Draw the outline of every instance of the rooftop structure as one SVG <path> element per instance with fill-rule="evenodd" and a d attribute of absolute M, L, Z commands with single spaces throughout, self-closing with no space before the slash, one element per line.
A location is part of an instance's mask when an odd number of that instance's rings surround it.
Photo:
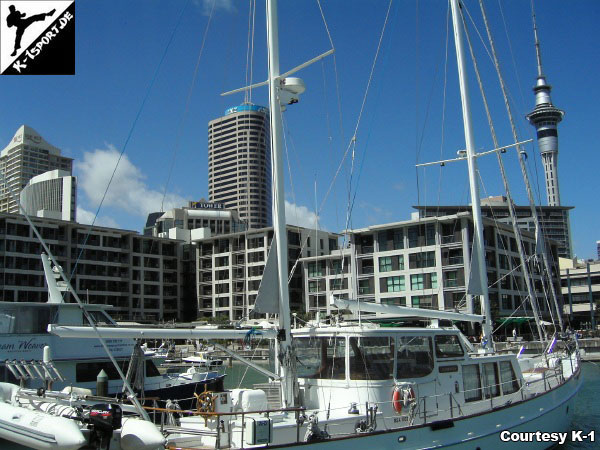
<path fill-rule="evenodd" d="M 30 216 L 46 217 L 68 221 L 76 221 L 76 177 L 72 176 L 68 171 L 56 169 L 33 177 L 22 190 L 20 196 L 20 201 L 25 213 Z"/>
<path fill-rule="evenodd" d="M 21 191 L 33 177 L 52 170 L 59 169 L 64 171 L 71 175 L 72 171 L 72 159 L 61 155 L 59 149 L 51 145 L 32 128 L 23 124 L 17 131 L 9 143 L 0 153 L 0 212 L 19 213 L 18 201 Z"/>

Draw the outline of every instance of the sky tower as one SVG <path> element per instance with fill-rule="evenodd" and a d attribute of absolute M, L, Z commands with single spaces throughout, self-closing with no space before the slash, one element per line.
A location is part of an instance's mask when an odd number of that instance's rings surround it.
<path fill-rule="evenodd" d="M 532 13 L 537 61 L 537 70 L 538 72 L 536 84 L 533 90 L 535 93 L 535 109 L 526 116 L 530 123 L 536 128 L 538 144 L 541 154 L 544 168 L 547 199 L 548 206 L 560 206 L 560 196 L 557 167 L 558 151 L 558 136 L 557 125 L 562 119 L 565 112 L 553 106 L 550 95 L 551 86 L 547 84 L 545 75 L 543 74 L 540 48 L 535 17 L 532 4 Z"/>

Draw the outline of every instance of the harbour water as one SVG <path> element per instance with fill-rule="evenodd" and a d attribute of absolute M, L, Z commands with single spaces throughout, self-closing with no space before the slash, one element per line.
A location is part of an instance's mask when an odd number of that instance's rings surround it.
<path fill-rule="evenodd" d="M 584 435 L 595 429 L 596 434 L 596 443 L 584 442 L 569 442 L 557 448 L 566 450 L 579 449 L 596 449 L 600 448 L 600 411 L 600 397 L 598 394 L 598 388 L 600 385 L 600 365 L 593 362 L 584 362 L 582 365 L 582 374 L 584 381 L 577 398 L 573 419 L 572 430 L 583 430 Z"/>
<path fill-rule="evenodd" d="M 600 365 L 588 362 L 583 364 L 582 371 L 584 383 L 578 396 L 573 418 L 572 430 L 583 430 L 583 435 L 587 435 L 592 430 L 596 430 L 596 442 L 568 442 L 564 445 L 556 448 L 563 450 L 588 449 L 600 449 L 600 397 L 597 392 L 600 385 Z M 267 378 L 254 370 L 238 363 L 226 369 L 227 374 L 225 387 L 229 389 L 241 387 L 250 387 L 254 384 L 266 382 Z M 0 450 L 23 450 L 27 448 L 0 440 Z M 506 449 L 510 448 L 510 443 L 506 443 Z"/>

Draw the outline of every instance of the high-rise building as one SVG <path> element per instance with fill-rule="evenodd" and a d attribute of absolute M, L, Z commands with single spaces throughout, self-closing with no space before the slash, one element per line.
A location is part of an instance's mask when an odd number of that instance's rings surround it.
<path fill-rule="evenodd" d="M 70 176 L 72 172 L 72 158 L 65 157 L 60 155 L 60 150 L 47 142 L 33 129 L 26 125 L 22 125 L 8 144 L 0 154 L 0 212 L 19 213 L 19 207 L 17 203 L 21 191 L 33 177 L 52 170 L 59 169 L 67 171 Z"/>
<path fill-rule="evenodd" d="M 57 169 L 33 177 L 22 190 L 20 196 L 20 202 L 26 214 L 30 216 L 44 217 L 69 221 L 76 221 L 76 177 L 72 176 L 66 171 Z"/>
<path fill-rule="evenodd" d="M 227 109 L 224 116 L 210 121 L 208 127 L 209 202 L 225 204 L 225 208 L 237 210 L 241 220 L 246 222 L 249 228 L 256 229 L 271 226 L 271 161 L 269 135 L 269 113 L 266 107 L 246 103 L 241 105 Z"/>
<path fill-rule="evenodd" d="M 538 146 L 541 153 L 545 175 L 545 182 L 548 206 L 560 206 L 560 193 L 559 189 L 557 161 L 558 157 L 558 134 L 557 125 L 563 118 L 565 112 L 553 106 L 550 95 L 551 86 L 547 84 L 545 75 L 543 74 L 540 47 L 535 20 L 535 14 L 533 14 L 533 20 L 537 61 L 537 81 L 533 90 L 535 94 L 535 109 L 526 116 L 529 121 L 536 129 L 537 133 Z"/>

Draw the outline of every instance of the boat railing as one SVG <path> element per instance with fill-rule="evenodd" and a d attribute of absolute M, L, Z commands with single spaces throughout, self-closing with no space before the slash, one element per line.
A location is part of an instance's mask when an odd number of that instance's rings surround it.
<path fill-rule="evenodd" d="M 520 377 L 487 385 L 482 377 L 478 388 L 459 390 L 457 386 L 450 392 L 419 396 L 404 406 L 404 412 L 391 415 L 373 413 L 373 411 L 393 411 L 394 400 L 375 402 L 368 402 L 365 406 L 365 413 L 356 417 L 367 417 L 368 432 L 382 429 L 387 430 L 397 429 L 418 424 L 422 425 L 443 421 L 494 410 L 501 407 L 530 399 L 564 383 L 563 363 L 559 363 L 553 367 L 537 367 L 531 371 L 540 377 Z M 225 433 L 222 424 L 226 417 L 241 419 L 239 431 L 241 435 L 241 442 L 244 442 L 245 425 L 248 415 L 259 415 L 267 419 L 274 414 L 295 414 L 295 442 L 302 442 L 304 432 L 312 420 L 306 416 L 336 416 L 339 412 L 341 417 L 346 417 L 347 405 L 319 410 L 307 409 L 303 407 L 291 408 L 279 408 L 249 411 L 218 412 L 214 410 L 214 401 L 212 410 L 186 410 L 155 407 L 144 407 L 149 412 L 161 415 L 161 430 L 167 433 L 189 433 L 214 439 L 214 448 L 226 448 L 230 447 L 231 433 Z M 169 415 L 178 414 L 182 416 L 200 416 L 207 425 L 211 420 L 214 426 L 193 430 L 176 426 L 164 419 Z M 346 436 L 357 431 L 348 432 L 348 421 L 327 421 L 324 429 L 329 437 L 339 437 Z M 471 393 L 480 399 L 468 402 L 464 402 L 464 395 Z M 507 392 L 507 385 L 514 389 L 514 381 L 518 381 L 519 387 L 512 392 Z M 399 426 L 398 420 L 401 416 L 406 417 Z M 413 384 L 414 390 L 418 393 L 419 385 Z"/>

